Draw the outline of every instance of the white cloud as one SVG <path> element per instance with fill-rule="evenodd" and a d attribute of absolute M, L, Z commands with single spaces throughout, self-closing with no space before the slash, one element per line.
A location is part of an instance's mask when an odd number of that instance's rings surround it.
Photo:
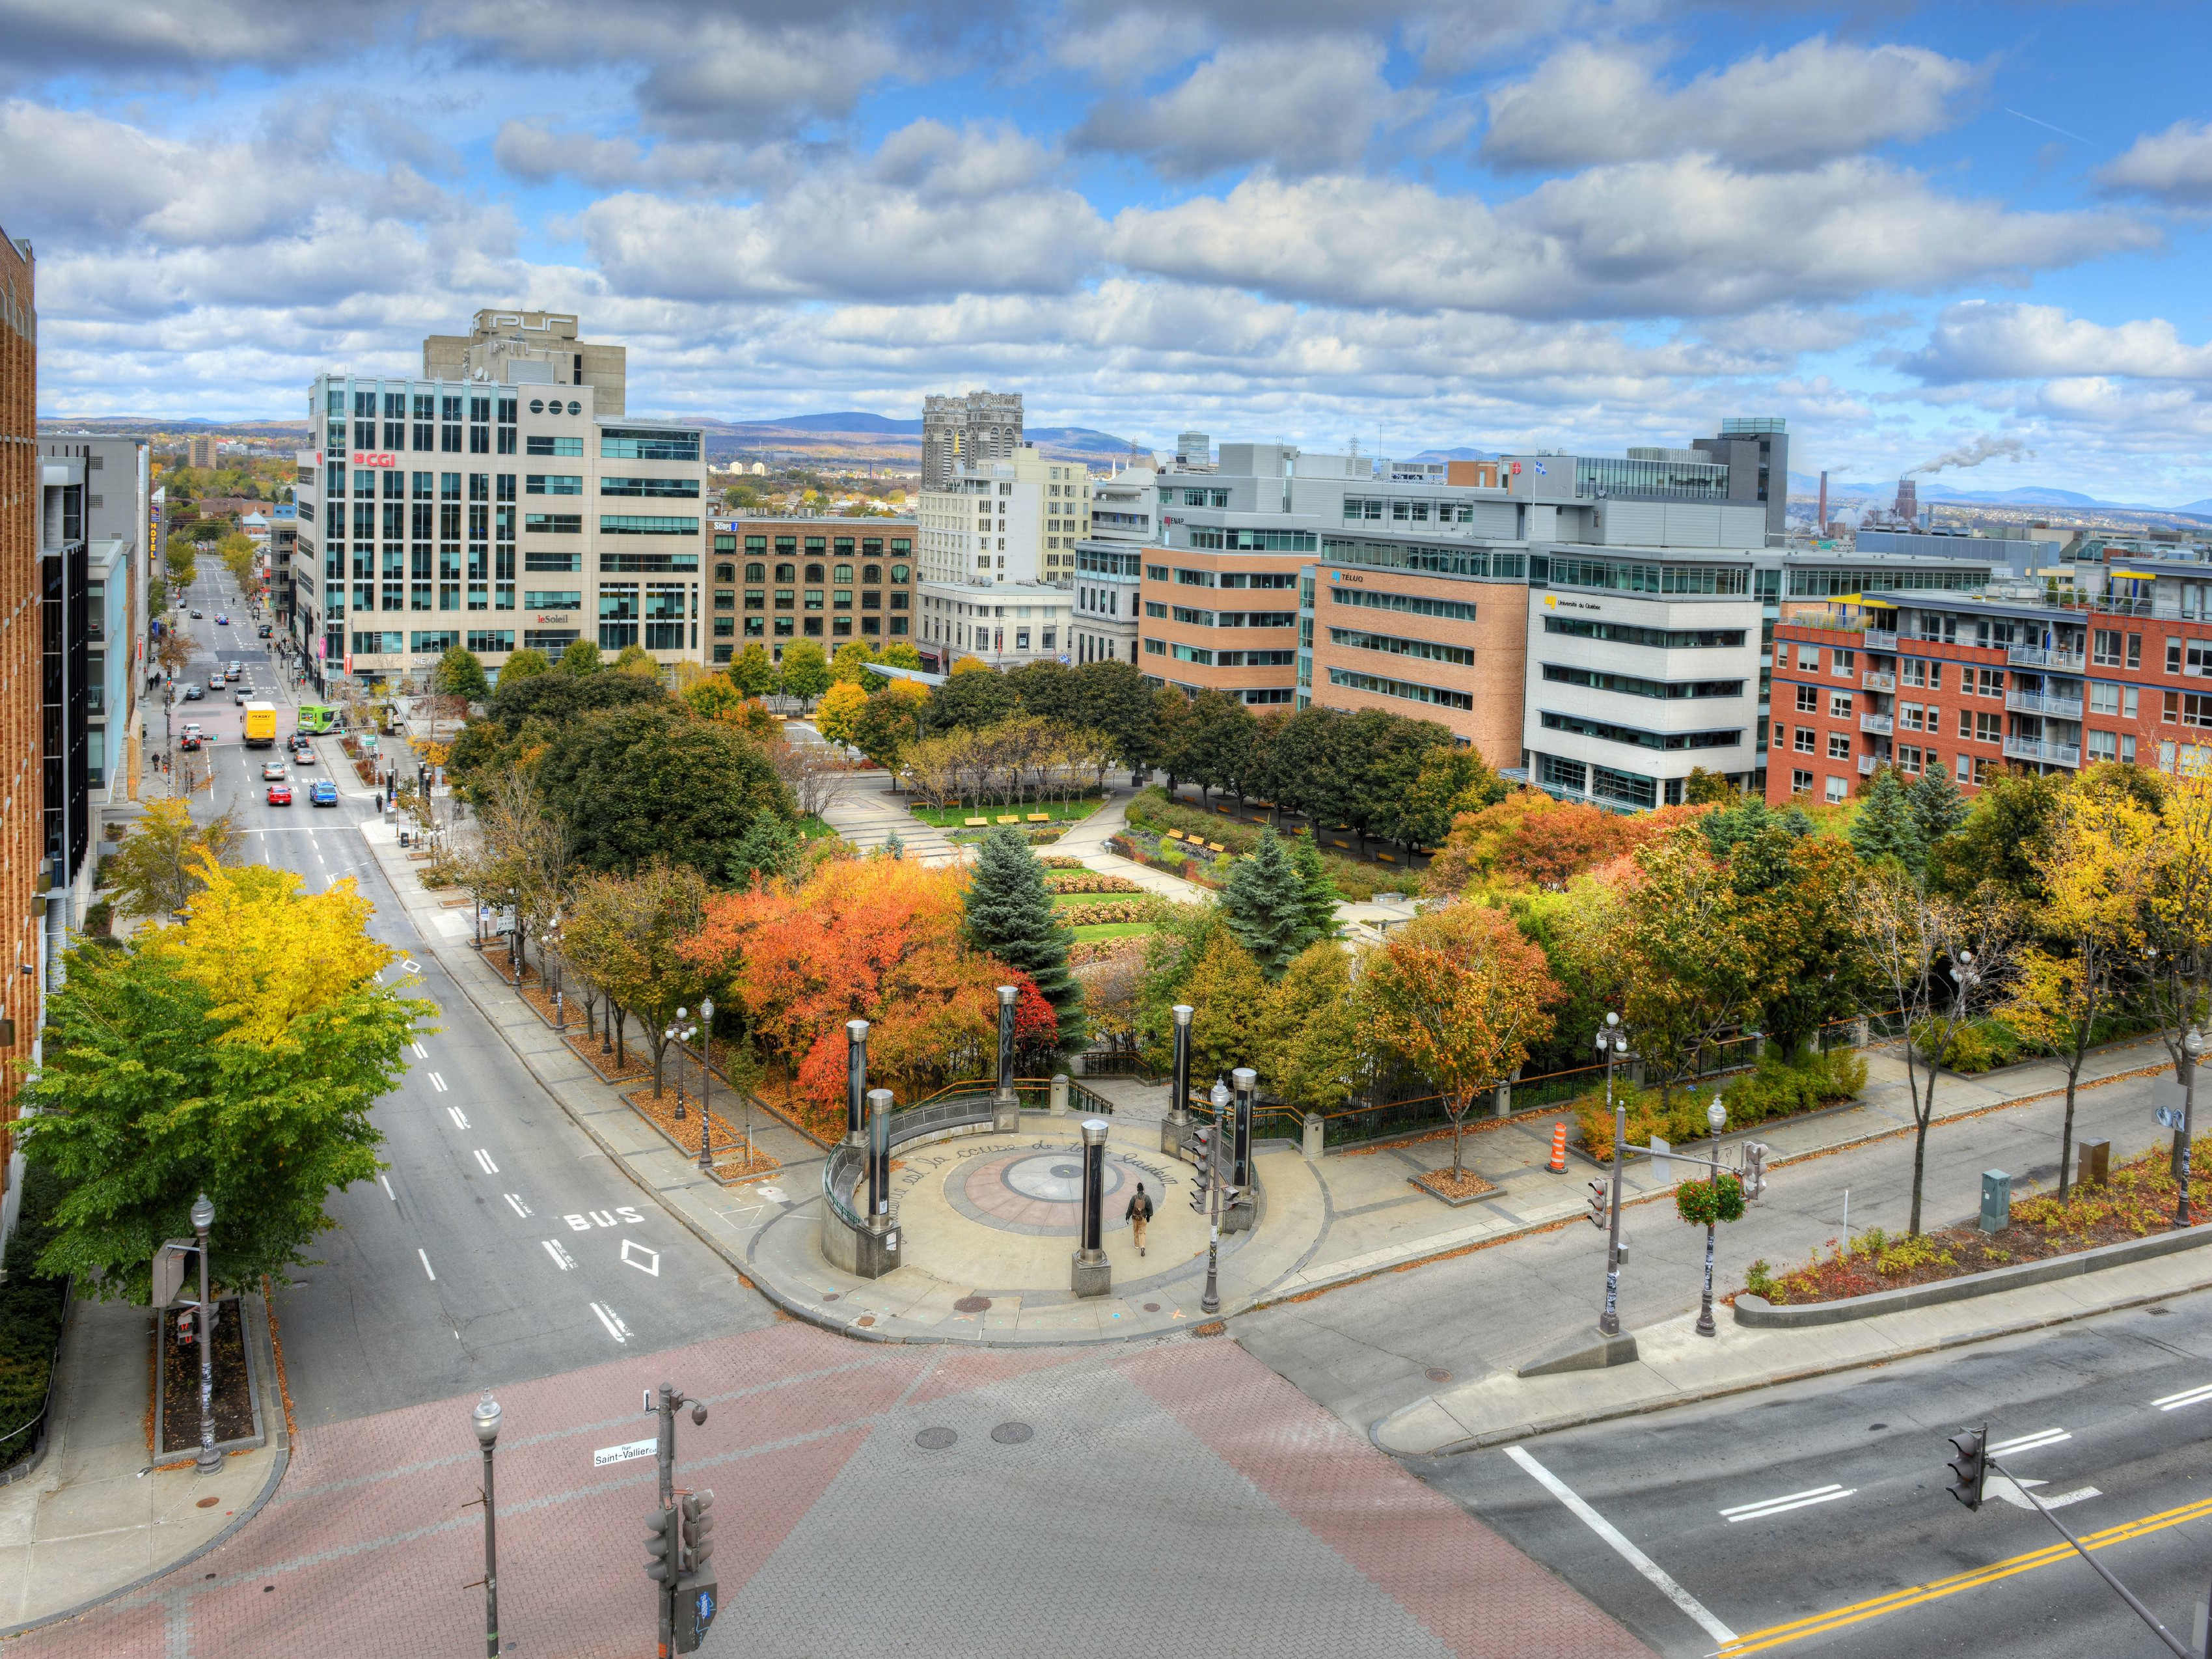
<path fill-rule="evenodd" d="M 2174 326 L 2164 319 L 2145 319 L 2113 325 L 2097 325 L 2052 306 L 1973 301 L 1954 305 L 1943 311 L 1923 349 L 1903 360 L 1902 368 L 1931 384 L 2074 377 L 2116 377 L 2136 380 L 2212 380 L 2212 346 L 2190 346 L 2181 341 Z"/>
<path fill-rule="evenodd" d="M 1059 163 L 1056 153 L 1007 124 L 971 124 L 958 131 L 933 118 L 914 121 L 888 136 L 878 148 L 872 166 L 877 178 L 933 196 L 976 198 L 1019 191 L 1038 182 Z"/>
<path fill-rule="evenodd" d="M 1856 154 L 1883 143 L 1923 138 L 1950 124 L 1954 102 L 1980 79 L 1972 67 L 1928 50 L 1906 46 L 1859 47 L 1815 36 L 1771 57 L 1761 54 L 1701 75 L 1677 90 L 1661 86 L 1645 63 L 1626 48 L 1577 44 L 1554 53 L 1530 78 L 1489 94 L 1490 128 L 1480 151 L 1484 161 L 1500 168 L 1553 169 L 1705 152 L 1744 167 L 1794 168 Z"/>
<path fill-rule="evenodd" d="M 662 141 L 649 149 L 629 137 L 605 137 L 542 122 L 509 119 L 502 123 L 493 143 L 494 159 L 504 171 L 529 184 L 542 184 L 566 175 L 595 189 L 654 188 L 730 190 L 783 175 L 787 169 L 772 153 L 718 143 Z"/>
<path fill-rule="evenodd" d="M 1382 75 L 1382 43 L 1340 37 L 1316 40 L 1272 41 L 1224 47 L 1176 87 L 1147 100 L 1102 103 L 1069 137 L 1073 147 L 1144 156 L 1167 177 L 1200 177 L 1231 167 L 1263 163 L 1288 174 L 1351 167 L 1363 156 L 1374 129 L 1412 94 L 1395 94 Z"/>
<path fill-rule="evenodd" d="M 1917 175 L 1869 160 L 1838 161 L 1799 173 L 1743 173 L 1696 156 L 1586 170 L 1493 209 L 1475 196 L 1445 196 L 1422 185 L 1340 176 L 1291 183 L 1255 176 L 1227 192 L 1158 210 L 1127 209 L 1115 220 L 1114 252 L 1130 268 L 1328 304 L 1486 310 L 1524 317 L 1735 315 L 1780 304 L 1850 303 L 1887 291 L 1926 292 L 1967 281 L 2005 280 L 2159 240 L 2152 228 L 2113 213 L 2014 213 L 1992 203 L 1940 196 Z"/>
<path fill-rule="evenodd" d="M 2110 191 L 2143 195 L 2180 208 L 2212 208 L 2212 122 L 2197 123 L 2179 119 L 2160 133 L 2142 135 L 2126 152 L 2098 173 L 2099 182 Z"/>

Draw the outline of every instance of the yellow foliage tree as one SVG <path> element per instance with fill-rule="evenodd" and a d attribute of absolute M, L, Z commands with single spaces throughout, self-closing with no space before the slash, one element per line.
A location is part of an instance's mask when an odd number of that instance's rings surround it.
<path fill-rule="evenodd" d="M 840 680 L 822 696 L 814 711 L 813 723 L 823 738 L 849 748 L 853 742 L 856 724 L 867 703 L 867 694 L 855 680 Z"/>

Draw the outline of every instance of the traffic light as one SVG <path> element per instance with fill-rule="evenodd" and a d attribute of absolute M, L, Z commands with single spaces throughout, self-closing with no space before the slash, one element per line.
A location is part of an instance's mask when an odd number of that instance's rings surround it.
<path fill-rule="evenodd" d="M 647 1576 L 659 1583 L 672 1583 L 677 1575 L 680 1547 L 678 1510 L 672 1506 L 651 1511 L 645 1519 L 647 1530 L 647 1547 L 649 1559 L 646 1569 Z"/>
<path fill-rule="evenodd" d="M 1193 1188 L 1190 1208 L 1200 1215 L 1206 1213 L 1213 1172 L 1212 1128 L 1201 1127 L 1195 1131 L 1194 1138 L 1194 1164 Z"/>
<path fill-rule="evenodd" d="M 1743 1163 L 1742 1181 L 1745 1196 L 1749 1200 L 1759 1197 L 1766 1182 L 1765 1161 L 1769 1149 L 1765 1144 L 1753 1141 L 1744 1143 L 1741 1149 Z"/>
<path fill-rule="evenodd" d="M 1590 1222 L 1601 1230 L 1607 1226 L 1609 1214 L 1608 1189 L 1604 1180 L 1594 1180 L 1589 1182 L 1589 1195 L 1586 1201 Z"/>
<path fill-rule="evenodd" d="M 711 1489 L 685 1495 L 681 1498 L 682 1534 L 679 1555 L 682 1573 L 687 1576 L 697 1573 L 714 1552 L 711 1536 L 714 1523 L 710 1512 L 714 1499 Z"/>
<path fill-rule="evenodd" d="M 1986 1465 L 1986 1427 L 1965 1430 L 1949 1438 L 1958 1453 L 1948 1463 L 1952 1474 L 1950 1494 L 1971 1510 L 1979 1509 L 1982 1502 Z"/>

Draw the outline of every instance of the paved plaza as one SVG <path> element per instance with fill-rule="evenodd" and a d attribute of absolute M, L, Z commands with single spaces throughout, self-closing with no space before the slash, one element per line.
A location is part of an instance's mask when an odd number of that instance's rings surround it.
<path fill-rule="evenodd" d="M 703 1652 L 809 1659 L 851 1651 L 990 1656 L 1210 1652 L 1230 1656 L 1634 1656 L 1648 1650 L 1554 1577 L 1373 1449 L 1227 1340 L 1188 1338 L 1108 1350 L 997 1352 L 861 1345 L 788 1321 L 761 1331 L 507 1388 L 499 1462 L 502 1629 L 519 1655 L 621 1659 L 650 1651 L 653 1613 L 642 1541 L 654 1470 L 648 1458 L 594 1469 L 592 1452 L 647 1435 L 640 1389 L 669 1378 L 711 1404 L 708 1425 L 680 1427 L 679 1484 L 714 1488 L 722 1612 Z M 480 1517 L 467 1397 L 305 1431 L 277 1496 L 231 1540 L 149 1588 L 17 1643 L 20 1659 L 168 1659 L 176 1655 L 306 1653 L 374 1659 L 467 1650 L 482 1617 Z M 951 1430 L 951 1444 L 917 1443 L 927 1430 Z"/>

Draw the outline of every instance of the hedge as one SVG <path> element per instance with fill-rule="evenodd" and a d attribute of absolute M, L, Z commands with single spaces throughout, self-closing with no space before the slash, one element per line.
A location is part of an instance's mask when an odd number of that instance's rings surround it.
<path fill-rule="evenodd" d="M 1784 1061 L 1771 1054 L 1748 1073 L 1739 1074 L 1719 1090 L 1728 1115 L 1728 1129 L 1734 1130 L 1853 1098 L 1864 1088 L 1867 1065 L 1854 1050 L 1839 1048 Z M 1616 1099 L 1626 1091 L 1627 1133 L 1631 1146 L 1648 1146 L 1655 1133 L 1685 1151 L 1711 1135 L 1705 1113 L 1713 1091 L 1693 1082 L 1674 1089 L 1668 1106 L 1662 1111 L 1658 1089 L 1626 1090 L 1616 1083 Z M 1601 1088 L 1572 1103 L 1586 1152 L 1601 1162 L 1610 1161 L 1613 1152 L 1613 1119 Z"/>
<path fill-rule="evenodd" d="M 17 1230 L 9 1242 L 7 1277 L 0 1285 L 0 1433 L 12 1436 L 0 1445 L 0 1468 L 15 1462 L 29 1452 L 36 1435 L 11 1433 L 36 1417 L 45 1398 L 61 1329 L 67 1279 L 37 1275 L 31 1266 L 52 1238 L 52 1215 L 64 1192 L 62 1182 L 48 1166 L 34 1163 L 26 1164 Z"/>
<path fill-rule="evenodd" d="M 1129 878 L 1085 871 L 1080 872 L 1055 871 L 1046 877 L 1047 890 L 1056 894 L 1134 894 L 1146 890 Z"/>
<path fill-rule="evenodd" d="M 1147 896 L 1069 907 L 1059 910 L 1056 920 L 1071 927 L 1113 923 L 1151 922 L 1158 919 L 1161 901 Z"/>

